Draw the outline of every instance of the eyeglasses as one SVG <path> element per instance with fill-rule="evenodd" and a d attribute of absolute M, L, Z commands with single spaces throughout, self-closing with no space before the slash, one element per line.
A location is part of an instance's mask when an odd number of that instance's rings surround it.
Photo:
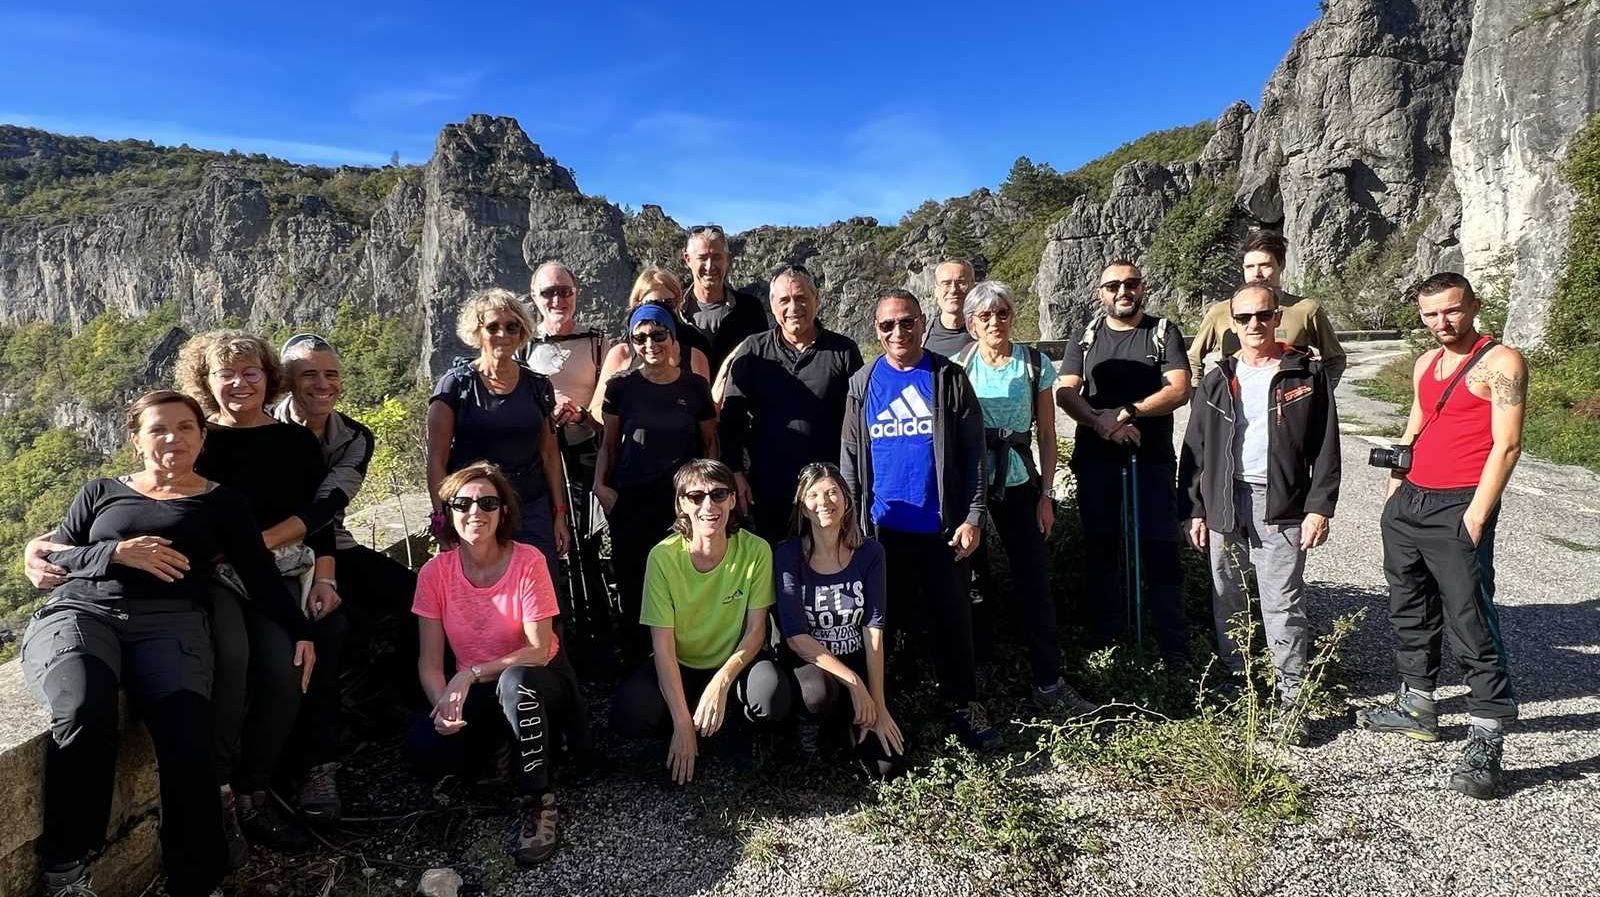
<path fill-rule="evenodd" d="M 999 308 L 1001 309 L 986 310 L 975 313 L 975 316 L 982 322 L 986 323 L 993 319 L 1002 323 L 1009 322 L 1013 316 L 1012 310 L 1008 308 Z"/>
<path fill-rule="evenodd" d="M 306 332 L 296 334 L 288 338 L 284 343 L 280 351 L 280 355 L 285 354 L 293 347 L 301 345 L 309 345 L 313 351 L 331 351 L 332 347 L 327 340 L 315 333 Z"/>
<path fill-rule="evenodd" d="M 1143 284 L 1142 278 L 1135 278 L 1107 281 L 1100 284 L 1098 288 L 1114 295 L 1119 292 L 1119 288 L 1131 293 L 1139 290 Z"/>
<path fill-rule="evenodd" d="M 725 236 L 724 230 L 720 225 L 714 224 L 701 224 L 692 226 L 688 229 L 688 233 L 691 237 L 701 233 L 713 233 L 721 236 Z"/>
<path fill-rule="evenodd" d="M 259 384 L 263 380 L 265 375 L 263 369 L 259 367 L 249 367 L 242 369 L 219 369 L 210 372 L 211 376 L 224 383 L 240 380 L 248 384 Z"/>
<path fill-rule="evenodd" d="M 629 336 L 633 344 L 642 346 L 649 342 L 660 344 L 666 342 L 670 336 L 669 332 L 663 329 L 654 329 L 635 332 Z"/>
<path fill-rule="evenodd" d="M 473 496 L 458 495 L 444 502 L 446 506 L 459 513 L 468 513 L 475 503 L 486 513 L 492 513 L 501 509 L 504 505 L 504 501 L 497 495 Z"/>
<path fill-rule="evenodd" d="M 896 319 L 889 319 L 877 321 L 876 326 L 879 332 L 887 335 L 898 329 L 908 332 L 913 332 L 920 319 L 915 316 L 907 316 Z"/>
<path fill-rule="evenodd" d="M 1231 315 L 1233 319 L 1239 326 L 1247 326 L 1252 318 L 1264 324 L 1269 323 L 1279 314 L 1279 309 L 1260 310 L 1255 312 L 1235 313 Z"/>
<path fill-rule="evenodd" d="M 517 321 L 513 320 L 502 323 L 498 321 L 492 321 L 484 325 L 484 330 L 491 335 L 498 335 L 503 331 L 505 334 L 514 336 L 522 333 L 522 325 Z"/>
<path fill-rule="evenodd" d="M 573 287 L 566 285 L 554 285 L 545 288 L 539 291 L 538 295 L 547 300 L 554 298 L 568 298 L 574 295 L 576 291 Z"/>
<path fill-rule="evenodd" d="M 734 494 L 733 490 L 723 487 L 716 487 L 709 490 L 690 490 L 680 493 L 680 497 L 693 505 L 699 505 L 709 496 L 714 503 L 720 503 L 728 500 Z"/>

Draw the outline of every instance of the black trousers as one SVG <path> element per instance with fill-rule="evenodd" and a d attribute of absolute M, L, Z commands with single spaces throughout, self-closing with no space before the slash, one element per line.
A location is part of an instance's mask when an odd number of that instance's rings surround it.
<path fill-rule="evenodd" d="M 340 722 L 339 670 L 350 623 L 343 607 L 311 626 L 317 656 L 308 692 L 301 694 L 301 669 L 293 665 L 294 639 L 284 628 L 230 588 L 212 588 L 214 634 L 218 679 L 214 694 L 216 720 L 214 757 L 220 780 L 242 793 L 269 788 L 298 725 L 305 739 L 295 746 L 295 755 L 309 765 L 337 759 Z"/>
<path fill-rule="evenodd" d="M 801 699 L 800 713 L 821 725 L 842 728 L 848 732 L 857 761 L 871 774 L 881 778 L 888 778 L 898 773 L 905 763 L 905 756 L 890 754 L 875 735 L 870 734 L 863 740 L 858 740 L 858 733 L 854 723 L 854 703 L 838 679 L 813 664 L 801 663 L 791 670 Z M 837 657 L 865 681 L 867 676 L 865 652 Z"/>
<path fill-rule="evenodd" d="M 948 540 L 940 533 L 924 534 L 878 529 L 877 538 L 884 548 L 887 580 L 886 641 L 894 646 L 898 632 L 926 634 L 941 697 L 953 709 L 963 708 L 976 698 L 975 666 L 972 630 L 972 608 L 969 592 L 970 568 L 967 561 L 958 562 Z M 908 657 L 892 663 L 893 669 L 909 669 Z"/>
<path fill-rule="evenodd" d="M 118 690 L 123 685 L 151 734 L 160 772 L 161 844 L 170 895 L 207 895 L 225 875 L 221 801 L 210 755 L 212 655 L 205 612 L 187 601 L 162 610 L 119 601 L 116 607 L 65 599 L 49 603 L 35 613 L 22 641 L 23 670 L 30 689 L 47 708 L 51 718 L 51 739 L 46 748 L 43 829 L 37 845 L 43 866 L 60 868 L 86 859 L 103 845 L 110 815 L 118 741 Z"/>
<path fill-rule="evenodd" d="M 1113 644 L 1131 631 L 1123 574 L 1123 471 L 1129 468 L 1125 460 L 1075 457 L 1071 464 L 1075 479 L 1084 535 L 1084 574 L 1087 582 L 1086 611 L 1090 620 L 1092 641 L 1099 646 Z M 1182 601 L 1182 576 L 1179 560 L 1179 530 L 1175 506 L 1176 465 L 1139 461 L 1139 543 L 1144 584 L 1144 599 L 1160 649 L 1169 664 L 1180 669 L 1188 666 L 1189 653 Z"/>
<path fill-rule="evenodd" d="M 990 515 L 1007 557 L 1011 578 L 1011 594 L 1004 600 L 1013 600 L 1020 605 L 1024 640 L 1027 646 L 1033 686 L 1044 687 L 1052 686 L 1060 676 L 1060 658 L 1057 637 L 1057 615 L 1049 580 L 1049 560 L 1044 535 L 1039 531 L 1037 514 L 1040 492 L 1038 485 L 1029 483 L 1007 488 L 998 502 L 991 498 Z M 998 599 L 992 592 L 985 597 L 985 604 Z"/>
<path fill-rule="evenodd" d="M 1431 692 L 1440 671 L 1442 634 L 1448 633 L 1471 691 L 1469 710 L 1476 717 L 1506 720 L 1515 719 L 1518 712 L 1507 670 L 1507 660 L 1494 599 L 1493 543 L 1499 508 L 1492 512 L 1475 547 L 1466 532 L 1462 518 L 1473 496 L 1474 489 L 1435 490 L 1418 487 L 1406 480 L 1386 502 L 1381 519 L 1385 575 L 1390 589 L 1390 619 L 1398 640 L 1395 656 L 1399 674 L 1408 687 Z"/>
<path fill-rule="evenodd" d="M 613 566 L 617 577 L 622 614 L 618 637 L 624 663 L 632 666 L 647 660 L 651 651 L 650 636 L 647 628 L 639 623 L 647 560 L 650 549 L 668 534 L 675 518 L 671 475 L 657 480 L 618 488 L 618 498 L 607 518 L 612 540 Z"/>
<path fill-rule="evenodd" d="M 575 725 L 579 698 L 571 674 L 557 666 L 512 666 L 503 671 L 496 682 L 473 684 L 462 707 L 466 727 L 451 736 L 438 733 L 428 712 L 419 715 L 410 728 L 405 743 L 405 758 L 421 776 L 433 781 L 447 774 L 460 774 L 474 762 L 490 756 L 502 745 L 511 743 L 511 770 L 519 796 L 538 796 L 549 789 L 552 764 L 558 752 L 558 736 Z M 564 653 L 556 659 L 564 664 Z"/>
<path fill-rule="evenodd" d="M 410 703 L 421 704 L 422 696 L 415 673 L 415 662 L 419 652 L 417 623 L 410 611 L 416 588 L 416 573 L 398 561 L 364 545 L 335 550 L 336 571 L 343 612 L 348 615 L 350 633 L 344 650 L 374 665 L 373 674 L 398 696 Z M 387 647 L 388 651 L 374 656 L 379 645 Z M 322 662 L 320 644 L 318 662 Z"/>
<path fill-rule="evenodd" d="M 761 655 L 745 667 L 729 691 L 724 730 L 748 730 L 751 725 L 782 722 L 791 711 L 792 686 L 785 672 L 771 658 Z M 653 659 L 647 659 L 619 686 L 611 704 L 611 727 L 615 733 L 628 737 L 657 737 L 671 733 L 671 715 L 660 686 Z M 692 712 L 716 671 L 690 668 L 679 664 L 687 704 Z"/>

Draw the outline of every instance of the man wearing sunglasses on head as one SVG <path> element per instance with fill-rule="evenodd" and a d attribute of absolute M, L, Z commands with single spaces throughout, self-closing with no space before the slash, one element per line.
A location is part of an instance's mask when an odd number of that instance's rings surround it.
<path fill-rule="evenodd" d="M 1179 464 L 1180 515 L 1188 520 L 1188 536 L 1195 549 L 1209 555 L 1216 631 L 1223 662 L 1237 680 L 1245 674 L 1244 659 L 1230 634 L 1247 608 L 1245 570 L 1253 567 L 1267 641 L 1272 653 L 1280 696 L 1287 706 L 1298 697 L 1312 639 L 1304 608 L 1306 551 L 1325 543 L 1340 484 L 1340 452 L 1337 416 L 1332 391 L 1323 363 L 1306 351 L 1279 343 L 1274 335 L 1282 314 L 1277 290 L 1258 281 L 1240 286 L 1230 299 L 1232 327 L 1241 348 L 1225 356 L 1200 380 Z M 1289 714 L 1279 733 L 1288 744 L 1303 745 L 1306 739 L 1304 714 Z"/>
<path fill-rule="evenodd" d="M 917 298 L 903 289 L 880 292 L 873 317 L 883 355 L 851 376 L 845 405 L 840 469 L 859 510 L 864 531 L 882 544 L 885 554 L 888 606 L 886 615 L 895 629 L 917 620 L 928 633 L 941 694 L 949 712 L 949 729 L 971 750 L 998 750 L 1002 739 L 978 702 L 972 633 L 972 609 L 967 589 L 970 557 L 980 542 L 986 513 L 985 454 L 982 409 L 964 370 L 942 355 L 925 351 L 921 345 L 926 322 Z"/>
<path fill-rule="evenodd" d="M 1096 641 L 1108 645 L 1120 636 L 1128 608 L 1136 612 L 1143 601 L 1125 593 L 1119 601 L 1117 565 L 1112 559 L 1119 557 L 1120 520 L 1138 521 L 1141 576 L 1130 578 L 1129 589 L 1142 577 L 1161 652 L 1172 669 L 1182 670 L 1188 663 L 1188 647 L 1180 601 L 1179 531 L 1174 502 L 1176 457 L 1173 444 L 1173 412 L 1189 400 L 1190 372 L 1179 330 L 1166 319 L 1144 314 L 1145 283 L 1137 264 L 1117 259 L 1104 269 L 1095 288 L 1102 307 L 1077 340 L 1067 343 L 1056 401 L 1078 424 L 1071 458 L 1084 530 L 1089 609 Z M 1136 496 L 1136 503 L 1124 499 L 1124 489 Z"/>
<path fill-rule="evenodd" d="M 691 227 L 682 258 L 691 275 L 691 286 L 683 311 L 687 319 L 709 339 L 711 347 L 707 354 L 712 375 L 717 375 L 724 361 L 745 338 L 761 333 L 770 327 L 766 314 L 758 297 L 734 290 L 726 281 L 730 258 L 727 237 L 720 226 L 712 224 Z"/>

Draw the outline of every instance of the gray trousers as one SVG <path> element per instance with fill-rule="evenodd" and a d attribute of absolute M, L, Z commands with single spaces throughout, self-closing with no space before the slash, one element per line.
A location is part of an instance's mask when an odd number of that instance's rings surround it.
<path fill-rule="evenodd" d="M 1310 638 L 1309 625 L 1304 610 L 1304 574 L 1305 552 L 1300 548 L 1301 526 L 1267 524 L 1263 518 L 1266 501 L 1266 487 L 1234 482 L 1236 531 L 1225 533 L 1211 530 L 1209 545 L 1215 626 L 1223 662 L 1234 672 L 1243 672 L 1244 664 L 1239 648 L 1229 634 L 1235 616 L 1246 610 L 1246 570 L 1254 569 L 1264 629 L 1278 677 L 1280 691 L 1289 699 L 1297 695 L 1307 662 Z"/>

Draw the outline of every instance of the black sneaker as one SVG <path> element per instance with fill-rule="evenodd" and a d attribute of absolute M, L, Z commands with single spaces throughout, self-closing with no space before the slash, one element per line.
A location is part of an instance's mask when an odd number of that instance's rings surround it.
<path fill-rule="evenodd" d="M 556 851 L 560 843 L 559 822 L 559 813 L 554 793 L 546 791 L 539 799 L 524 798 L 519 809 L 519 823 L 515 846 L 511 852 L 514 859 L 521 866 L 532 866 L 549 859 Z"/>
<path fill-rule="evenodd" d="M 240 824 L 237 808 L 237 801 L 230 786 L 224 786 L 221 793 L 227 868 L 231 871 L 236 871 L 244 867 L 248 860 L 249 845 Z"/>
<path fill-rule="evenodd" d="M 79 863 L 72 868 L 55 872 L 47 870 L 43 871 L 43 897 L 97 897 L 97 893 L 92 888 L 92 883 L 86 864 Z"/>
<path fill-rule="evenodd" d="M 309 833 L 292 815 L 278 806 L 276 801 L 264 790 L 237 795 L 238 814 L 241 825 L 249 841 L 281 851 L 297 852 L 308 848 L 312 840 Z"/>
<path fill-rule="evenodd" d="M 341 817 L 342 807 L 336 779 L 339 766 L 335 761 L 311 766 L 299 791 L 297 802 L 301 813 L 308 819 L 314 821 L 336 821 Z"/>
<path fill-rule="evenodd" d="M 949 721 L 949 728 L 968 749 L 978 753 L 987 753 L 999 750 L 1003 747 L 1003 735 L 989 723 L 983 704 L 973 701 L 966 707 L 952 712 Z"/>
<path fill-rule="evenodd" d="M 807 761 L 812 761 L 817 759 L 819 752 L 820 726 L 815 720 L 801 719 L 797 724 L 797 739 L 799 751 L 801 758 Z"/>
<path fill-rule="evenodd" d="M 1503 781 L 1502 759 L 1503 745 L 1503 733 L 1474 725 L 1469 728 L 1468 740 L 1461 759 L 1451 776 L 1450 787 L 1468 796 L 1482 800 L 1492 799 L 1498 795 Z"/>
<path fill-rule="evenodd" d="M 1401 686 L 1392 702 L 1379 707 L 1360 710 L 1356 715 L 1358 725 L 1362 728 L 1376 731 L 1397 733 L 1421 742 L 1437 742 L 1440 738 L 1435 702 Z"/>
<path fill-rule="evenodd" d="M 1078 716 L 1092 715 L 1100 710 L 1099 706 L 1087 700 L 1066 683 L 1063 677 L 1058 677 L 1055 683 L 1043 688 L 1036 686 L 1032 687 L 1031 696 L 1034 706 L 1041 711 L 1048 711 L 1065 709 Z"/>

